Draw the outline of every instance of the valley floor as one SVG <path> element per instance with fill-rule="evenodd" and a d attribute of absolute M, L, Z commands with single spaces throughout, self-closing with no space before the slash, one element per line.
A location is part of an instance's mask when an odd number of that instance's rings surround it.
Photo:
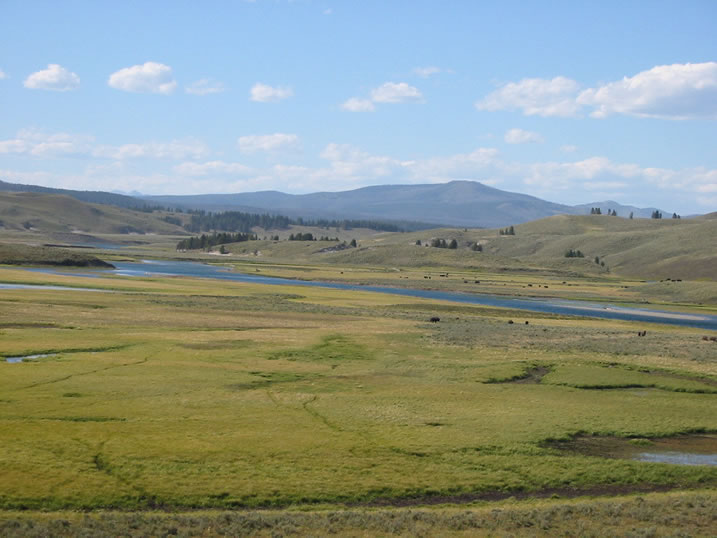
<path fill-rule="evenodd" d="M 664 325 L 552 315 L 354 291 L 241 283 L 191 278 L 52 275 L 1 266 L 0 281 L 73 287 L 77 289 L 0 289 L 0 419 L 0 446 L 13 448 L 0 451 L 0 534 L 9 536 L 107 534 L 144 535 L 338 534 L 350 535 L 605 535 L 710 535 L 715 529 L 717 465 L 675 465 L 642 460 L 639 455 L 699 438 L 694 451 L 717 454 L 717 346 L 711 331 Z M 567 278 L 537 274 L 454 272 L 441 269 L 429 282 L 439 288 L 477 287 L 627 300 L 624 280 Z M 243 263 L 236 268 L 278 276 L 301 274 L 312 278 L 376 282 L 427 281 L 425 269 Z M 595 445 L 612 438 L 631 450 L 583 451 L 581 441 Z"/>

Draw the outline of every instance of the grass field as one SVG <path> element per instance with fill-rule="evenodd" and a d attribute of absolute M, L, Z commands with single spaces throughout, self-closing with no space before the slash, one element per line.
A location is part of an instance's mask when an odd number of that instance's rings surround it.
<path fill-rule="evenodd" d="M 686 447 L 695 433 L 713 454 L 717 450 L 717 345 L 706 331 L 663 325 L 568 317 L 361 292 L 164 277 L 121 278 L 42 274 L 0 265 L 0 282 L 56 285 L 81 289 L 0 289 L 0 447 L 0 534 L 4 536 L 161 535 L 431 535 L 710 536 L 715 527 L 717 468 L 634 461 L 614 446 L 652 446 L 654 438 Z M 359 248 L 321 254 L 326 242 L 264 241 L 227 245 L 231 255 L 174 251 L 177 236 L 100 235 L 91 239 L 130 245 L 119 251 L 52 249 L 24 245 L 33 230 L 4 233 L 0 260 L 50 264 L 67 255 L 116 261 L 158 257 L 208 261 L 242 272 L 278 277 L 515 296 L 564 298 L 712 314 L 717 310 L 717 285 L 713 279 L 648 281 L 618 274 L 589 260 L 560 257 L 564 245 L 589 251 L 610 233 L 618 237 L 633 225 L 643 230 L 641 244 L 650 244 L 657 225 L 670 230 L 668 245 L 676 248 L 685 232 L 712 224 L 629 222 L 624 219 L 576 217 L 583 244 L 564 237 L 565 224 L 553 219 L 516 227 L 516 237 L 498 237 L 490 230 L 441 230 L 398 235 L 346 230 L 359 240 Z M 484 253 L 417 246 L 434 236 L 484 243 Z M 57 231 L 52 240 L 68 242 L 73 234 Z M 10 363 L 5 358 L 36 357 Z"/>
<path fill-rule="evenodd" d="M 513 497 L 502 509 L 517 519 L 500 523 L 507 532 L 517 532 L 525 519 L 552 521 L 545 529 L 571 530 L 564 520 L 571 504 L 524 505 L 520 498 L 592 496 L 671 490 L 704 490 L 676 509 L 675 497 L 652 497 L 650 502 L 671 505 L 677 519 L 688 517 L 696 531 L 710 527 L 717 467 L 650 463 L 561 451 L 550 443 L 582 435 L 645 439 L 717 431 L 717 343 L 702 340 L 705 331 L 666 326 L 552 316 L 367 293 L 287 286 L 276 287 L 194 279 L 53 276 L 0 267 L 0 280 L 102 288 L 109 293 L 41 289 L 3 290 L 0 295 L 1 356 L 49 355 L 17 363 L 0 362 L 0 444 L 11 448 L 0 452 L 0 504 L 5 531 L 28 535 L 27 518 L 12 510 L 206 510 L 308 507 L 351 510 L 338 516 L 279 513 L 227 517 L 228 529 L 244 517 L 264 533 L 266 517 L 316 534 L 336 524 L 347 533 L 431 533 L 439 526 L 457 534 L 483 528 L 487 512 L 405 512 L 375 513 L 371 507 L 444 503 L 483 503 Z M 193 516 L 139 516 L 143 524 L 190 529 Z M 630 508 L 621 524 L 629 521 L 639 502 L 630 497 L 617 503 Z M 266 273 L 300 271 L 290 267 L 252 266 Z M 97 528 L 126 516 L 96 516 Z M 38 515 L 31 518 L 42 529 L 54 519 Z M 649 525 L 669 530 L 671 525 L 650 520 Z M 594 500 L 596 515 L 608 505 Z M 647 327 L 649 336 L 640 339 L 635 333 Z M 438 313 L 441 323 L 426 322 Z M 348 517 L 353 509 L 363 520 Z"/>

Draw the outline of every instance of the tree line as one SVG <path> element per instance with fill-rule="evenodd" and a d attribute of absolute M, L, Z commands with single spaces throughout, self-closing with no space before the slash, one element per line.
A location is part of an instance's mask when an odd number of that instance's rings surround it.
<path fill-rule="evenodd" d="M 210 235 L 204 234 L 179 241 L 176 247 L 177 250 L 186 250 L 207 249 L 217 245 L 255 240 L 257 240 L 256 234 L 238 232 L 234 233 L 223 232 L 221 233 L 214 233 Z"/>
<path fill-rule="evenodd" d="M 337 219 L 305 219 L 301 217 L 294 219 L 282 215 L 256 214 L 237 211 L 216 212 L 191 211 L 190 222 L 184 226 L 187 231 L 194 233 L 219 230 L 231 232 L 250 232 L 255 227 L 260 227 L 266 230 L 282 230 L 287 229 L 292 225 L 319 227 L 325 229 L 332 228 L 348 230 L 355 228 L 365 228 L 378 231 L 395 232 L 402 232 L 406 230 L 394 223 L 373 220 Z"/>

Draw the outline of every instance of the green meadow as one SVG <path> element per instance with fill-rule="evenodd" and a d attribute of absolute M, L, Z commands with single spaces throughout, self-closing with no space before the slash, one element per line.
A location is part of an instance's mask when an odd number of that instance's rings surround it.
<path fill-rule="evenodd" d="M 0 292 L 0 352 L 5 357 L 48 355 L 16 363 L 0 362 L 0 507 L 6 511 L 2 517 L 21 525 L 17 510 L 111 510 L 338 509 L 486 502 L 512 498 L 519 507 L 520 499 L 621 494 L 670 490 L 701 490 L 713 502 L 717 467 L 672 465 L 581 454 L 559 449 L 555 444 L 582 436 L 610 436 L 633 440 L 697 434 L 709 436 L 717 430 L 717 343 L 701 339 L 707 331 L 663 325 L 564 317 L 358 292 L 291 286 L 272 286 L 183 278 L 141 278 L 61 276 L 0 268 L 1 281 L 97 288 L 105 291 L 8 289 Z M 282 271 L 262 266 L 265 273 Z"/>

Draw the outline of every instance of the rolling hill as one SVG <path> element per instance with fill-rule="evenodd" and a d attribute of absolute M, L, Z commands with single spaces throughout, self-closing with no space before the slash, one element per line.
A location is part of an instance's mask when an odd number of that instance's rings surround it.
<path fill-rule="evenodd" d="M 140 208 L 149 205 L 145 201 L 134 197 L 113 193 L 101 191 L 82 191 L 66 189 L 51 188 L 42 186 L 11 183 L 0 180 L 0 192 L 32 192 L 46 194 L 57 194 L 69 196 L 76 199 L 84 202 L 107 205 L 112 205 L 129 209 Z"/>
<path fill-rule="evenodd" d="M 589 214 L 592 207 L 601 207 L 605 213 L 608 208 L 616 210 L 619 216 L 628 216 L 631 211 L 637 217 L 649 217 L 654 208 L 638 208 L 609 201 L 570 206 L 547 201 L 528 195 L 500 190 L 474 181 L 454 181 L 441 184 L 403 185 L 381 185 L 340 192 L 324 192 L 296 195 L 273 191 L 233 194 L 213 194 L 190 196 L 159 196 L 143 197 L 149 202 L 162 205 L 218 211 L 235 210 L 255 212 L 274 212 L 296 217 L 375 219 L 427 222 L 438 225 L 468 227 L 501 227 L 561 214 Z"/>
<path fill-rule="evenodd" d="M 457 267 L 496 270 L 534 271 L 544 269 L 552 271 L 599 275 L 609 273 L 644 279 L 701 279 L 717 281 L 717 218 L 702 217 L 694 219 L 629 219 L 604 215 L 559 215 L 515 226 L 515 235 L 501 235 L 498 229 L 441 228 L 407 233 L 376 233 L 360 237 L 359 248 L 326 253 L 320 251 L 326 245 L 321 242 L 314 243 L 283 241 L 250 242 L 228 246 L 230 251 L 240 255 L 260 250 L 265 258 L 287 261 L 405 267 Z M 457 250 L 427 246 L 436 238 L 457 241 Z M 581 250 L 585 258 L 566 258 L 565 253 L 568 249 Z M 483 246 L 480 253 L 470 249 L 475 242 Z"/>
<path fill-rule="evenodd" d="M 85 202 L 114 205 L 120 207 L 134 209 L 150 206 L 162 206 L 218 212 L 231 211 L 278 214 L 295 218 L 322 219 L 358 219 L 395 222 L 405 229 L 426 229 L 437 225 L 487 228 L 508 226 L 561 214 L 576 215 L 589 214 L 592 207 L 600 207 L 604 213 L 613 209 L 621 216 L 649 217 L 656 208 L 641 208 L 622 205 L 613 201 L 594 202 L 573 206 L 550 202 L 528 195 L 500 190 L 474 181 L 456 181 L 440 184 L 402 185 L 381 185 L 340 192 L 322 192 L 298 195 L 269 191 L 229 194 L 171 195 L 135 197 L 99 191 L 78 191 L 8 183 L 0 180 L 0 192 L 39 192 L 47 194 L 63 194 Z M 672 213 L 661 210 L 666 216 Z"/>
<path fill-rule="evenodd" d="M 0 193 L 0 230 L 37 232 L 46 234 L 62 232 L 78 232 L 102 234 L 125 234 L 134 233 L 145 234 L 149 233 L 168 234 L 187 233 L 180 227 L 163 220 L 163 214 L 135 211 L 112 206 L 86 203 L 69 196 L 58 194 L 47 194 L 28 192 Z"/>

